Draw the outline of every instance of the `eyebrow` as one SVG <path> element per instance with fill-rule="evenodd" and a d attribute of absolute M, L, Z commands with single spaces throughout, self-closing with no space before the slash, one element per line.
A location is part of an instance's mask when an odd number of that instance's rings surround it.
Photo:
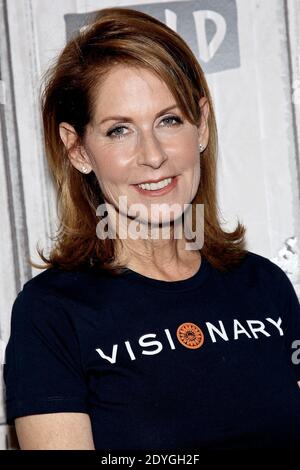
<path fill-rule="evenodd" d="M 97 124 L 100 125 L 107 121 L 112 120 L 124 121 L 129 122 L 134 122 L 134 120 L 130 117 L 129 117 L 119 115 L 113 116 L 107 117 L 102 120 Z M 155 117 L 156 118 L 171 110 L 171 109 L 178 108 L 177 104 L 174 104 L 170 106 L 166 108 L 165 108 L 156 114 Z"/>

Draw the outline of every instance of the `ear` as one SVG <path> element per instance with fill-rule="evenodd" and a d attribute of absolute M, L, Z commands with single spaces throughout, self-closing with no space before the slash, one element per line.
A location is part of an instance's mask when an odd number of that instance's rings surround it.
<path fill-rule="evenodd" d="M 65 122 L 61 122 L 59 125 L 59 133 L 62 140 L 67 150 L 67 154 L 69 159 L 74 167 L 85 174 L 90 173 L 92 169 L 89 158 L 84 149 L 79 143 L 78 136 L 73 126 Z"/>
<path fill-rule="evenodd" d="M 206 97 L 202 97 L 199 101 L 199 105 L 201 110 L 201 121 L 199 127 L 198 125 L 199 140 L 199 144 L 201 143 L 205 149 L 208 144 L 209 136 L 208 118 L 209 114 L 209 105 L 208 101 Z"/>

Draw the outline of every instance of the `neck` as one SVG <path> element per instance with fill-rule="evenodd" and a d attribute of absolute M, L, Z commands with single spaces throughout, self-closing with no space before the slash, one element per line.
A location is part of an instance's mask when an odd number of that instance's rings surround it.
<path fill-rule="evenodd" d="M 182 229 L 182 237 L 178 238 L 174 237 L 174 227 L 171 226 L 168 230 L 168 238 L 164 238 L 166 234 L 165 228 L 158 227 L 155 239 L 151 238 L 150 228 L 147 232 L 147 237 L 133 239 L 131 235 L 122 239 L 116 238 L 116 262 L 125 266 L 132 270 L 144 275 L 158 279 L 174 280 L 178 280 L 189 277 L 197 271 L 201 258 L 199 250 L 187 250 L 188 241 L 185 237 Z"/>

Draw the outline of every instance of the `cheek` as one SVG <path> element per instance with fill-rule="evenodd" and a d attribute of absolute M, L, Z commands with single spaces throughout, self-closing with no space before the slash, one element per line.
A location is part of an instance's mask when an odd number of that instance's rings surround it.
<path fill-rule="evenodd" d="M 189 152 L 185 152 L 184 157 L 184 158 L 179 159 L 176 166 L 180 173 L 185 174 L 188 179 L 191 180 L 199 179 L 200 171 L 200 157 L 197 152 L 197 151 L 194 150 Z"/>
<path fill-rule="evenodd" d="M 183 171 L 192 170 L 199 164 L 198 139 L 197 134 L 193 129 L 189 129 L 182 137 L 182 139 L 179 139 L 176 143 L 176 166 Z"/>
<path fill-rule="evenodd" d="M 184 162 L 184 168 L 182 168 L 182 172 L 186 175 L 185 180 L 185 187 L 188 193 L 188 197 L 192 200 L 196 194 L 199 186 L 201 173 L 200 168 L 200 156 L 197 152 L 193 151 L 188 154 Z"/>
<path fill-rule="evenodd" d="M 198 161 L 195 168 L 193 176 L 193 192 L 196 193 L 198 189 L 200 181 L 201 176 L 200 163 L 199 161 Z"/>
<path fill-rule="evenodd" d="M 128 175 L 128 163 L 119 155 L 114 155 L 110 154 L 106 156 L 105 154 L 101 155 L 101 158 L 95 158 L 95 172 L 99 182 L 103 181 L 105 186 L 116 185 L 122 184 L 127 181 Z"/>

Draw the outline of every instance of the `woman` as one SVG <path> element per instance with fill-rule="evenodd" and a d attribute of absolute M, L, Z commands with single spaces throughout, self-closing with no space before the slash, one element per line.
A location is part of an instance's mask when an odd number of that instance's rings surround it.
<path fill-rule="evenodd" d="M 6 351 L 5 377 L 8 423 L 15 422 L 21 449 L 116 449 L 147 450 L 208 448 L 213 449 L 299 446 L 300 440 L 300 372 L 293 341 L 300 338 L 300 306 L 292 285 L 283 271 L 269 260 L 245 249 L 245 229 L 240 223 L 232 233 L 223 231 L 218 215 L 216 197 L 216 129 L 212 103 L 206 81 L 199 64 L 186 44 L 176 33 L 152 17 L 134 10 L 113 8 L 100 11 L 91 25 L 67 44 L 46 78 L 42 107 L 46 152 L 58 191 L 61 226 L 49 258 L 40 253 L 47 269 L 26 283 L 13 305 L 11 335 Z M 177 238 L 175 229 L 184 225 L 187 205 L 197 215 L 196 206 L 204 206 L 204 224 L 188 223 L 189 231 L 197 226 L 192 238 L 184 231 Z M 203 229 L 203 244 L 188 246 Z M 163 236 L 165 227 L 169 228 L 168 237 Z"/>

